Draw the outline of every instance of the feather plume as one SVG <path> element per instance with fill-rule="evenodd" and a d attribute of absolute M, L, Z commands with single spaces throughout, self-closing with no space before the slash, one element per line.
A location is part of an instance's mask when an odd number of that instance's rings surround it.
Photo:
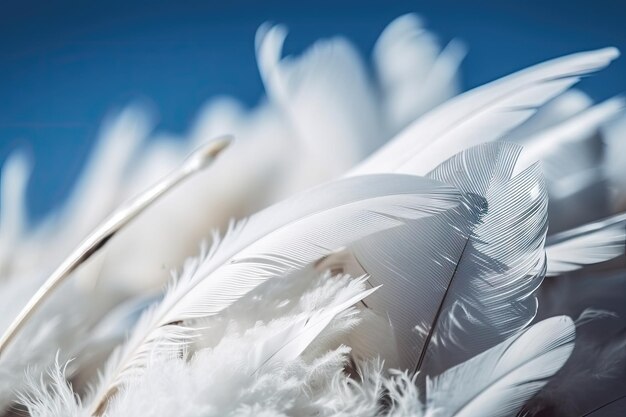
<path fill-rule="evenodd" d="M 605 67 L 620 54 L 615 48 L 606 48 L 600 50 L 575 54 L 543 63 L 477 88 L 452 99 L 416 120 L 376 153 L 352 170 L 349 175 L 357 175 L 380 172 L 397 172 L 419 174 L 426 174 L 443 161 L 460 151 L 473 145 L 502 138 L 510 130 L 524 121 L 534 113 L 538 107 L 575 84 L 583 76 Z"/>
<path fill-rule="evenodd" d="M 405 227 L 382 232 L 376 242 L 356 243 L 350 249 L 358 263 L 369 276 L 371 285 L 383 285 L 382 289 L 368 299 L 368 307 L 380 315 L 389 317 L 398 347 L 399 367 L 405 369 L 419 368 L 430 374 L 440 371 L 494 345 L 531 322 L 536 312 L 537 303 L 533 294 L 543 279 L 545 257 L 543 247 L 547 225 L 547 197 L 539 168 L 536 164 L 513 178 L 512 174 L 521 149 L 517 144 L 492 143 L 478 146 L 460 153 L 437 168 L 428 177 L 457 186 L 465 196 L 465 205 L 429 223 L 411 222 Z M 380 346 L 387 337 L 364 324 L 359 338 L 365 352 Z"/>
<path fill-rule="evenodd" d="M 376 287 L 356 294 L 345 300 L 338 300 L 332 305 L 303 315 L 295 320 L 290 324 L 282 328 L 277 332 L 266 337 L 258 342 L 250 352 L 252 359 L 250 363 L 255 373 L 264 366 L 270 366 L 292 360 L 298 357 L 319 335 L 330 323 L 335 316 L 376 291 L 380 287 Z"/>
<path fill-rule="evenodd" d="M 601 126 L 624 110 L 626 103 L 623 97 L 616 97 L 585 110 L 560 123 L 517 141 L 524 146 L 517 170 L 521 170 L 538 160 L 544 161 L 544 168 L 546 179 L 549 183 L 564 178 L 558 171 L 566 169 L 570 172 L 580 172 L 589 168 L 588 159 L 594 154 L 593 147 L 598 145 L 587 143 L 596 138 Z"/>
<path fill-rule="evenodd" d="M 524 407 L 519 415 L 538 417 L 562 417 L 576 415 L 581 416 L 593 411 L 618 398 L 626 392 L 626 328 L 622 319 L 610 312 L 591 309 L 586 309 L 576 321 L 576 344 L 570 358 L 564 366 Z"/>
<path fill-rule="evenodd" d="M 148 355 L 157 348 L 176 351 L 190 339 L 191 328 L 180 324 L 217 314 L 268 279 L 283 275 L 289 271 L 301 268 L 334 250 L 379 231 L 402 225 L 404 219 L 416 219 L 447 210 L 457 205 L 459 195 L 455 189 L 435 181 L 408 176 L 382 175 L 332 182 L 296 196 L 256 214 L 247 221 L 234 226 L 219 244 L 214 244 L 208 255 L 194 265 L 189 265 L 177 283 L 169 289 L 162 302 L 142 318 L 125 346 L 114 354 L 94 396 L 92 412 L 101 411 L 105 401 L 125 379 L 142 368 Z"/>
<path fill-rule="evenodd" d="M 504 417 L 514 415 L 530 397 L 546 384 L 548 378 L 557 372 L 568 359 L 574 347 L 575 327 L 571 319 L 565 316 L 551 318 L 538 323 L 466 362 L 452 368 L 436 378 L 428 381 L 426 406 L 431 413 L 426 415 L 465 417 L 477 416 Z"/>
<path fill-rule="evenodd" d="M 546 276 L 554 276 L 579 269 L 587 265 L 604 262 L 624 254 L 626 243 L 626 214 L 620 214 L 597 222 L 591 223 L 566 231 L 548 237 L 546 243 L 547 267 Z"/>
<path fill-rule="evenodd" d="M 373 59 L 380 86 L 383 110 L 387 123 L 388 131 L 396 133 L 424 113 L 454 96 L 459 89 L 457 71 L 466 51 L 464 46 L 458 41 L 452 41 L 441 50 L 436 36 L 425 29 L 425 24 L 419 16 L 414 14 L 407 14 L 394 19 L 382 32 L 374 47 Z"/>

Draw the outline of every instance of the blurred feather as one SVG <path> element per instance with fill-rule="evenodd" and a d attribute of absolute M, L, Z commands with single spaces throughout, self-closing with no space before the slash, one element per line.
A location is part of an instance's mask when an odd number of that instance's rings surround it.
<path fill-rule="evenodd" d="M 547 268 L 546 276 L 552 276 L 559 275 L 565 272 L 576 270 L 586 265 L 603 262 L 624 254 L 626 243 L 626 214 L 620 214 L 604 220 L 584 225 L 574 229 L 549 236 L 546 242 Z"/>
<path fill-rule="evenodd" d="M 562 180 L 564 176 L 561 171 L 565 169 L 570 172 L 579 172 L 589 168 L 590 163 L 586 159 L 590 158 L 595 152 L 593 148 L 595 144 L 590 142 L 597 141 L 597 134 L 601 126 L 626 108 L 626 101 L 621 97 L 616 97 L 582 111 L 574 116 L 553 126 L 526 137 L 518 141 L 524 148 L 519 163 L 520 170 L 539 160 L 543 160 L 545 175 L 548 183 Z M 566 152 L 568 147 L 577 147 L 575 151 Z"/>
<path fill-rule="evenodd" d="M 547 129 L 549 129 L 575 116 L 593 105 L 593 100 L 580 90 L 575 89 L 571 89 L 555 97 L 542 106 L 530 117 L 524 122 L 517 127 L 513 129 L 504 136 L 505 140 L 519 143 L 526 138 L 533 136 Z"/>
<path fill-rule="evenodd" d="M 284 113 L 290 126 L 301 139 L 297 150 L 303 157 L 325 161 L 325 165 L 336 176 L 343 174 L 346 166 L 335 161 L 336 156 L 352 156 L 351 166 L 372 151 L 385 139 L 379 112 L 371 83 L 368 79 L 362 63 L 352 45 L 341 37 L 317 43 L 302 56 L 297 59 L 282 58 L 282 48 L 287 32 L 284 26 L 263 26 L 258 30 L 256 42 L 257 58 L 259 68 L 268 96 Z M 334 151 L 329 154 L 327 146 L 320 146 L 320 141 L 331 146 Z M 298 174 L 297 168 L 293 174 Z"/>
<path fill-rule="evenodd" d="M 531 67 L 458 96 L 416 120 L 373 156 L 369 158 L 351 171 L 351 175 L 391 171 L 407 173 L 424 174 L 435 168 L 438 164 L 460 151 L 473 145 L 498 139 L 527 119 L 543 104 L 566 90 L 580 80 L 581 77 L 605 67 L 620 54 L 614 47 L 600 50 L 575 54 L 550 61 Z"/>
<path fill-rule="evenodd" d="M 9 277 L 11 273 L 12 263 L 12 254 L 22 235 L 26 226 L 26 189 L 32 168 L 31 164 L 27 158 L 22 152 L 16 151 L 2 165 L 0 194 L 0 280 L 3 281 Z"/>
<path fill-rule="evenodd" d="M 383 109 L 387 122 L 387 131 L 396 133 L 427 111 L 456 95 L 459 90 L 458 70 L 465 53 L 465 48 L 459 41 L 453 41 L 442 50 L 435 36 L 425 29 L 424 22 L 416 14 L 407 14 L 397 18 L 389 24 L 381 34 L 374 47 L 373 57 L 382 95 Z"/>
<path fill-rule="evenodd" d="M 14 341 L 13 345 L 0 358 L 0 413 L 5 411 L 12 405 L 16 391 L 24 391 L 27 386 L 24 373 L 27 368 L 40 373 L 54 362 L 56 350 L 63 349 L 63 361 L 75 352 L 73 345 L 83 337 L 85 328 L 78 313 L 85 307 L 84 300 L 78 299 L 69 305 L 67 301 L 76 296 L 72 288 L 63 288 L 55 302 L 47 303 L 43 308 L 23 330 Z M 2 168 L 2 193 L 0 197 L 0 206 L 2 213 L 0 220 L 0 333 L 5 331 L 43 279 L 37 265 L 32 265 L 36 259 L 28 259 L 24 235 L 26 231 L 25 193 L 31 171 L 25 155 L 19 152 L 11 155 Z"/>
<path fill-rule="evenodd" d="M 184 184 L 119 233 L 119 237 L 78 273 L 77 285 L 65 286 L 37 313 L 0 358 L 0 409 L 6 409 L 17 395 L 31 417 L 214 416 L 501 416 L 517 414 L 543 416 L 615 413 L 626 389 L 624 226 L 625 191 L 620 154 L 624 100 L 620 96 L 596 105 L 583 93 L 566 90 L 584 76 L 608 65 L 619 53 L 612 47 L 545 62 L 451 99 L 458 89 L 458 68 L 466 50 L 457 40 L 443 47 L 417 15 L 408 14 L 390 23 L 374 46 L 370 61 L 364 61 L 350 42 L 341 36 L 317 42 L 300 54 L 283 58 L 286 27 L 263 25 L 255 37 L 258 67 L 267 95 L 250 111 L 231 97 L 213 99 L 202 108 L 186 134 L 153 133 L 151 118 L 141 106 L 130 107 L 105 122 L 96 148 L 69 200 L 39 225 L 27 224 L 24 195 L 29 172 L 27 160 L 15 153 L 4 166 L 0 186 L 0 304 L 5 321 L 13 317 L 49 272 L 85 235 L 122 202 L 177 166 L 182 157 L 208 138 L 232 132 L 239 140 L 214 169 Z M 162 296 L 153 292 L 213 229 L 213 245 L 189 261 Z M 352 167 L 403 128 L 393 141 L 350 172 Z M 562 314 L 581 317 L 577 322 L 577 343 L 573 349 L 574 324 Z M 348 177 L 291 195 L 349 172 Z M 90 391 L 86 387 L 97 373 L 101 378 Z M 548 218 L 551 236 L 544 251 Z M 555 276 L 542 283 L 546 270 Z M 543 161 L 545 184 L 537 160 Z"/>
<path fill-rule="evenodd" d="M 623 115 L 612 123 L 606 125 L 603 130 L 603 136 L 607 148 L 605 162 L 605 171 L 608 177 L 612 195 L 612 207 L 615 212 L 626 211 L 626 165 L 623 161 L 623 156 L 626 151 L 626 116 Z"/>
<path fill-rule="evenodd" d="M 522 156 L 523 166 L 541 159 L 547 183 L 550 200 L 549 210 L 551 221 L 550 232 L 554 233 L 586 223 L 611 214 L 608 180 L 604 167 L 605 147 L 601 133 L 601 127 L 625 109 L 624 98 L 618 97 L 606 101 L 581 112 L 567 120 L 521 141 L 525 150 Z"/>

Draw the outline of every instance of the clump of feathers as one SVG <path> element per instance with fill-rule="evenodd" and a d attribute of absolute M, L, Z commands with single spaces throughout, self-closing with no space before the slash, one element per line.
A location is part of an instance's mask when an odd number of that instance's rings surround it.
<path fill-rule="evenodd" d="M 595 105 L 583 92 L 569 90 L 580 78 L 607 66 L 619 53 L 612 48 L 575 54 L 531 67 L 456 97 L 459 65 L 466 51 L 457 40 L 442 48 L 416 15 L 404 15 L 388 25 L 374 47 L 370 73 L 350 43 L 342 37 L 320 42 L 298 57 L 282 57 L 286 28 L 263 24 L 256 36 L 256 56 L 268 99 L 249 112 L 231 98 L 207 104 L 185 141 L 152 134 L 150 119 L 138 107 L 129 108 L 105 124 L 97 147 L 74 194 L 57 215 L 36 227 L 25 227 L 25 189 L 31 167 L 19 152 L 3 164 L 0 225 L 0 329 L 5 330 L 53 268 L 120 203 L 177 167 L 184 156 L 208 137 L 233 132 L 238 139 L 209 169 L 174 188 L 111 239 L 83 257 L 81 266 L 33 316 L 0 354 L 0 412 L 43 417 L 375 416 L 402 417 L 604 415 L 622 405 L 626 389 L 626 324 L 625 294 L 626 189 L 617 155 L 624 145 L 624 99 L 617 97 Z M 194 257 L 195 247 L 212 232 L 213 244 Z M 161 292 L 168 270 L 184 263 L 184 267 Z"/>

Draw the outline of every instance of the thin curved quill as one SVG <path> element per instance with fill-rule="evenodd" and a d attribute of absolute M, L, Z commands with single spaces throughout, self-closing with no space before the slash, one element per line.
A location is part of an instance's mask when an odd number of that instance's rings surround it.
<path fill-rule="evenodd" d="M 390 142 L 369 158 L 352 170 L 348 175 L 357 175 L 380 172 L 395 172 L 425 174 L 449 157 L 460 151 L 473 145 L 502 138 L 506 132 L 517 126 L 533 114 L 538 107 L 575 84 L 583 76 L 605 67 L 620 54 L 615 48 L 607 48 L 594 51 L 575 54 L 549 61 L 521 71 L 475 89 L 454 98 L 416 120 Z"/>
<path fill-rule="evenodd" d="M 61 284 L 72 272 L 99 250 L 123 227 L 148 207 L 156 200 L 191 175 L 205 168 L 227 147 L 231 140 L 229 135 L 215 140 L 199 149 L 190 156 L 180 168 L 116 211 L 110 216 L 91 234 L 86 238 L 70 256 L 63 261 L 34 295 L 7 329 L 0 340 L 0 355 L 28 319 L 57 286 Z"/>
<path fill-rule="evenodd" d="M 598 407 L 592 411 L 584 414 L 584 415 L 580 417 L 619 417 L 623 416 L 624 411 L 626 408 L 626 393 L 620 397 L 612 400 Z"/>
<path fill-rule="evenodd" d="M 350 248 L 358 263 L 370 277 L 369 283 L 384 286 L 368 299 L 367 305 L 380 315 L 389 317 L 398 344 L 399 368 L 417 369 L 429 374 L 435 374 L 494 345 L 531 322 L 538 308 L 534 292 L 543 279 L 545 257 L 543 247 L 547 225 L 547 196 L 539 167 L 535 164 L 516 176 L 512 175 L 521 147 L 509 143 L 498 142 L 480 145 L 460 153 L 444 163 L 428 176 L 453 185 L 464 193 L 464 205 L 428 223 L 411 222 L 405 227 L 379 233 L 377 242 L 367 245 L 358 242 Z M 379 346 L 383 336 L 364 326 L 360 339 L 364 351 L 369 351 L 368 346 Z"/>
<path fill-rule="evenodd" d="M 308 190 L 258 213 L 246 221 L 232 227 L 219 244 L 214 244 L 208 255 L 187 268 L 176 284 L 169 289 L 162 302 L 143 317 L 126 344 L 111 359 L 91 403 L 91 413 L 102 413 L 107 399 L 127 377 L 141 371 L 149 354 L 155 350 L 178 351 L 189 341 L 191 329 L 185 326 L 189 321 L 217 314 L 270 278 L 283 276 L 291 271 L 299 269 L 337 249 L 358 240 L 380 231 L 400 226 L 407 220 L 427 217 L 453 208 L 458 204 L 460 196 L 456 189 L 436 181 L 412 176 L 394 175 L 378 175 L 341 180 Z"/>
<path fill-rule="evenodd" d="M 587 265 L 604 262 L 624 254 L 626 243 L 626 212 L 597 222 L 587 224 L 564 232 L 549 236 L 546 241 L 547 268 L 546 276 L 556 276 L 571 271 L 577 270 Z"/>
<path fill-rule="evenodd" d="M 562 367 L 569 357 L 574 347 L 575 327 L 573 322 L 568 316 L 558 316 L 540 322 L 485 352 L 445 372 L 427 383 L 427 410 L 440 417 L 470 417 L 477 416 L 504 417 L 513 415 Z"/>

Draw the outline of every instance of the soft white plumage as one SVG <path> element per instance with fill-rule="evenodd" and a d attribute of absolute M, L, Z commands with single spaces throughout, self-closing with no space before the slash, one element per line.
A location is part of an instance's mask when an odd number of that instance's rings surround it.
<path fill-rule="evenodd" d="M 250 112 L 231 99 L 214 100 L 205 107 L 185 140 L 151 134 L 151 120 L 138 108 L 129 108 L 108 124 L 76 192 L 55 219 L 30 230 L 23 217 L 29 165 L 20 153 L 3 165 L 0 226 L 0 295 L 6 326 L 39 284 L 76 244 L 119 204 L 179 164 L 186 153 L 211 137 L 233 132 L 239 140 L 212 169 L 176 189 L 113 238 L 101 253 L 88 257 L 71 284 L 60 290 L 0 357 L 0 408 L 6 409 L 19 390 L 19 401 L 32 417 L 213 416 L 512 416 L 571 415 L 573 409 L 587 412 L 614 404 L 626 374 L 622 324 L 624 276 L 619 261 L 624 258 L 624 214 L 620 214 L 621 184 L 619 165 L 603 146 L 619 149 L 614 128 L 606 133 L 605 124 L 623 113 L 624 99 L 617 97 L 595 105 L 582 93 L 565 91 L 583 77 L 606 66 L 619 55 L 613 47 L 576 54 L 542 63 L 453 98 L 458 88 L 457 69 L 466 51 L 457 40 L 443 48 L 418 17 L 407 14 L 390 23 L 374 46 L 371 73 L 348 40 L 339 37 L 318 43 L 298 56 L 282 57 L 286 28 L 264 24 L 257 33 L 255 54 L 268 99 Z M 183 270 L 163 293 L 156 292 L 168 271 L 194 252 L 198 242 L 220 227 L 225 233 L 213 232 L 213 245 L 185 263 Z M 601 388 L 586 396 L 570 394 L 591 381 Z M 389 138 L 389 143 L 357 165 Z M 568 398 L 562 406 L 553 398 Z M 604 338 L 593 338 L 599 328 Z"/>

